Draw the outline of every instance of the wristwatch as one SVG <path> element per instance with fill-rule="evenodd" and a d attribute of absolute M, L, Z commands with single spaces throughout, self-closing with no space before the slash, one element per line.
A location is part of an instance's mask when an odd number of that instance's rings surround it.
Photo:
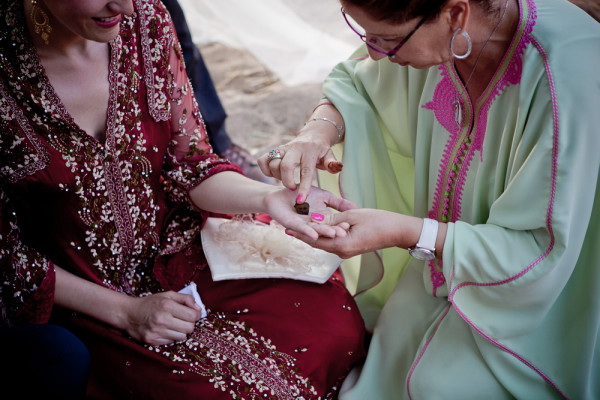
<path fill-rule="evenodd" d="M 415 246 L 408 249 L 410 255 L 416 259 L 428 261 L 435 258 L 435 245 L 438 229 L 438 221 L 429 218 L 425 218 L 419 240 Z"/>

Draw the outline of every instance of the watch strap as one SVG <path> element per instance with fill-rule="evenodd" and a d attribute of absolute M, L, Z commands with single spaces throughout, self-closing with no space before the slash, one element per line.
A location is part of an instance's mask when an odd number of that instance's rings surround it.
<path fill-rule="evenodd" d="M 438 221 L 429 218 L 425 218 L 423 222 L 423 226 L 421 232 L 418 243 L 416 245 L 417 248 L 422 248 L 427 249 L 431 251 L 435 251 L 435 243 L 437 238 L 438 226 Z"/>

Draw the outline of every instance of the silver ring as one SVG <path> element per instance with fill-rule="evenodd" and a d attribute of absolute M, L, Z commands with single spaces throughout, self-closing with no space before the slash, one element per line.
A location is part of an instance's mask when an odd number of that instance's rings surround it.
<path fill-rule="evenodd" d="M 267 162 L 270 162 L 275 159 L 282 159 L 283 157 L 283 155 L 279 149 L 273 149 L 269 151 L 267 158 Z"/>

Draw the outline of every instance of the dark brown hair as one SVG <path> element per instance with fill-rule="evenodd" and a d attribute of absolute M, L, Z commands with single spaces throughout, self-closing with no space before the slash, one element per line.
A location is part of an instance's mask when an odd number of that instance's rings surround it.
<path fill-rule="evenodd" d="M 342 4 L 350 4 L 360 8 L 366 12 L 375 19 L 382 21 L 387 21 L 395 23 L 401 23 L 414 18 L 420 18 L 425 17 L 429 20 L 435 19 L 440 13 L 447 0 L 341 0 Z M 480 3 L 480 6 L 487 10 L 490 6 L 491 0 L 470 0 L 476 3 Z"/>

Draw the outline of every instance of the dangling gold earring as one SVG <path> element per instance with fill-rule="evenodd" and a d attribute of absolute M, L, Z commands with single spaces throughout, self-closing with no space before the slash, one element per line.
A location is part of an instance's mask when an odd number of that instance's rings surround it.
<path fill-rule="evenodd" d="M 30 15 L 33 23 L 34 23 L 34 33 L 39 34 L 47 46 L 49 43 L 49 36 L 52 30 L 52 28 L 49 23 L 49 18 L 46 12 L 42 8 L 37 5 L 37 0 L 31 0 L 32 7 Z"/>

